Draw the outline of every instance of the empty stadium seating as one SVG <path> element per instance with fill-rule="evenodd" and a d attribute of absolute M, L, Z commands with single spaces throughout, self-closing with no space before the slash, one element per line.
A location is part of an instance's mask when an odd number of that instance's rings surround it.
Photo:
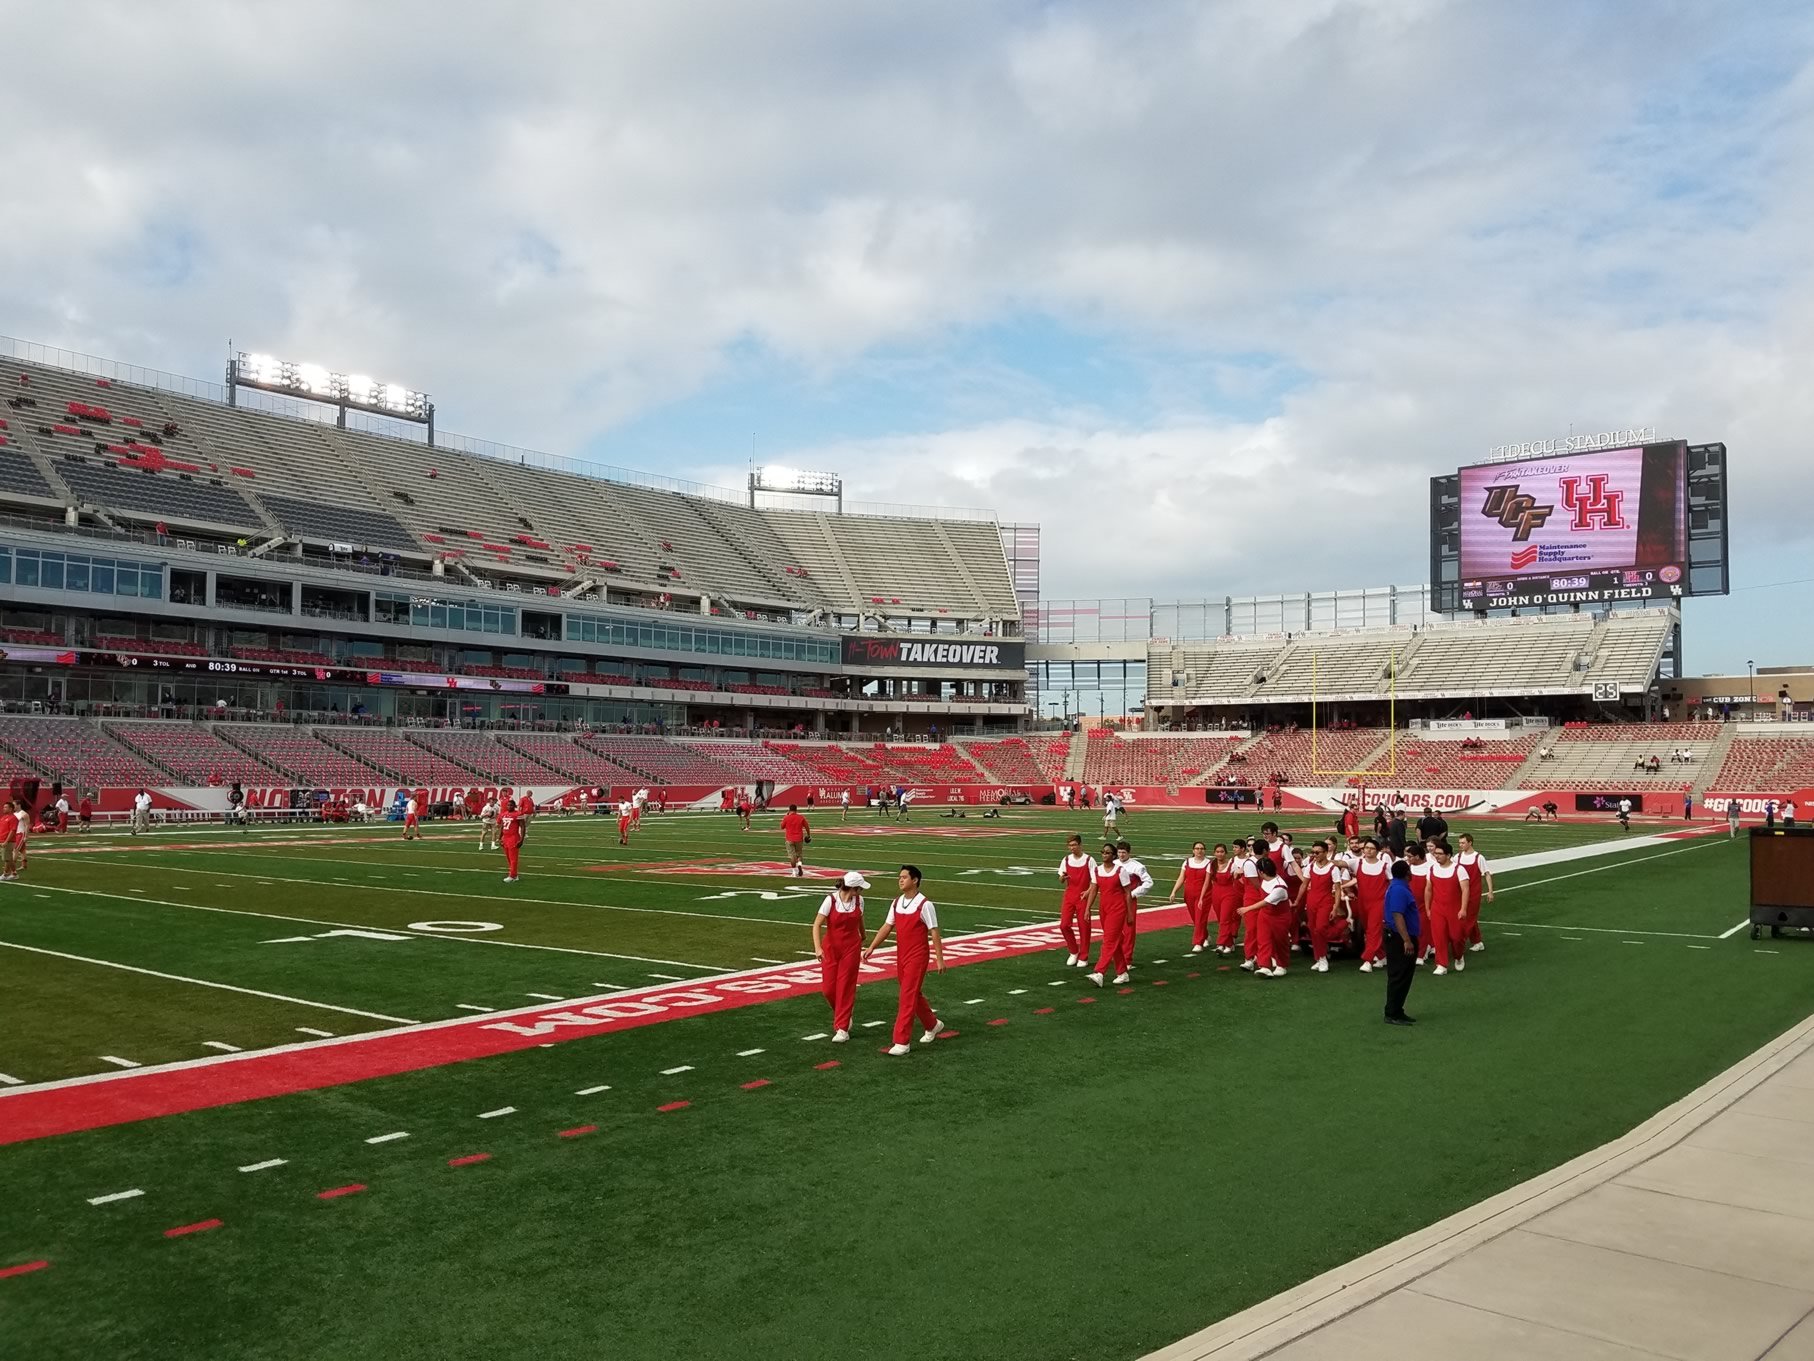
<path fill-rule="evenodd" d="M 1726 791 L 1783 792 L 1814 784 L 1814 736 L 1788 735 L 1773 729 L 1749 736 L 1741 729 L 1707 788 Z"/>
<path fill-rule="evenodd" d="M 384 785 L 389 779 L 383 772 L 329 745 L 308 729 L 254 725 L 220 724 L 214 730 L 222 737 L 279 769 L 299 784 L 326 787 Z"/>
<path fill-rule="evenodd" d="M 1539 761 L 1521 782 L 1521 787 L 1566 790 L 1614 790 L 1624 788 L 1686 790 L 1705 775 L 1705 763 L 1722 728 L 1719 723 L 1677 722 L 1642 724 L 1571 724 L 1553 732 L 1540 746 L 1554 755 Z M 1670 761 L 1670 754 L 1678 748 L 1693 753 L 1688 765 Z M 1661 762 L 1659 771 L 1639 770 L 1638 762 L 1655 756 Z"/>
<path fill-rule="evenodd" d="M 704 757 L 732 769 L 744 780 L 773 781 L 780 784 L 818 782 L 823 776 L 817 769 L 773 749 L 770 745 L 745 741 L 689 741 L 686 745 Z"/>
<path fill-rule="evenodd" d="M 1019 738 L 1010 738 L 998 742 L 970 741 L 963 744 L 966 752 L 972 762 L 992 779 L 1006 784 L 1037 785 L 1050 782 L 1051 777 L 1040 767 L 1027 740 Z"/>
<path fill-rule="evenodd" d="M 346 728 L 323 733 L 325 740 L 344 749 L 356 759 L 398 780 L 409 784 L 467 786 L 481 782 L 478 773 L 412 741 L 397 732 L 379 729 Z"/>
<path fill-rule="evenodd" d="M 1391 764 L 1394 772 L 1383 778 L 1396 787 L 1408 789 L 1492 789 L 1513 787 L 1527 757 L 1552 736 L 1539 731 L 1501 740 L 1486 740 L 1480 749 L 1464 749 L 1459 741 L 1421 741 L 1400 739 L 1394 761 L 1376 760 L 1375 765 Z"/>
<path fill-rule="evenodd" d="M 580 745 L 588 747 L 653 782 L 666 785 L 686 784 L 727 785 L 741 782 L 742 778 L 737 771 L 701 755 L 689 748 L 662 738 L 586 734 L 577 739 Z"/>
<path fill-rule="evenodd" d="M 284 777 L 278 769 L 234 746 L 203 725 L 185 722 L 118 722 L 105 725 L 114 736 L 165 768 L 173 778 L 164 783 L 199 786 L 235 782 L 262 784 L 281 783 Z"/>
<path fill-rule="evenodd" d="M 489 781 L 511 785 L 572 783 L 563 773 L 484 733 L 451 729 L 420 729 L 406 732 L 409 740 L 440 757 L 477 772 Z"/>
<path fill-rule="evenodd" d="M 1088 732 L 1083 782 L 1092 785 L 1181 785 L 1194 783 L 1218 768 L 1241 741 L 1228 735 L 1180 737 L 1168 736 L 1121 738 L 1109 729 L 1094 729 Z"/>
<path fill-rule="evenodd" d="M 577 783 L 591 785 L 621 785 L 638 777 L 636 772 L 587 745 L 564 735 L 539 733 L 501 733 L 498 740 L 536 762 L 566 775 Z"/>
<path fill-rule="evenodd" d="M 94 724 L 76 718 L 4 716 L 0 718 L 0 744 L 36 774 L 86 789 L 104 786 L 138 787 L 178 783 L 165 771 Z"/>

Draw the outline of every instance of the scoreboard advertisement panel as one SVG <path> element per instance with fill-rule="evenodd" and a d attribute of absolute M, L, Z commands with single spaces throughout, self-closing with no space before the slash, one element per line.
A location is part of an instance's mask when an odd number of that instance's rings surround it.
<path fill-rule="evenodd" d="M 1473 610 L 1679 598 L 1688 592 L 1688 460 L 1686 442 L 1673 441 L 1618 449 L 1552 455 L 1461 468 L 1458 475 L 1459 604 Z"/>

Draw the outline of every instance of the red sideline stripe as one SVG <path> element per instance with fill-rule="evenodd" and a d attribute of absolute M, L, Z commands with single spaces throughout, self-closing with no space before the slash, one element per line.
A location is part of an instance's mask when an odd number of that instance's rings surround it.
<path fill-rule="evenodd" d="M 1038 1008 L 1032 1013 L 1035 1015 L 1046 1015 L 1053 1014 L 1055 1009 L 1051 1007 Z"/>
<path fill-rule="evenodd" d="M 823 1071 L 836 1068 L 840 1066 L 840 1061 L 832 1060 L 815 1065 L 815 1069 L 819 1071 Z"/>
<path fill-rule="evenodd" d="M 0 1268 L 0 1279 L 33 1272 L 47 1268 L 51 1263 L 47 1260 L 39 1260 L 7 1267 Z"/>
<path fill-rule="evenodd" d="M 690 1106 L 690 1102 L 686 1101 L 677 1101 L 657 1107 L 658 1113 L 666 1113 L 685 1109 Z"/>
<path fill-rule="evenodd" d="M 448 1167 L 459 1167 L 473 1164 L 489 1160 L 493 1156 L 488 1153 L 477 1153 L 448 1160 Z"/>
<path fill-rule="evenodd" d="M 1169 980 L 1159 979 L 1151 981 L 1153 986 L 1166 986 L 1168 981 Z"/>
<path fill-rule="evenodd" d="M 997 1018 L 986 1022 L 990 1026 L 1002 1026 L 1008 1024 L 1007 1018 Z"/>
<path fill-rule="evenodd" d="M 1077 999 L 1078 1004 L 1091 1004 L 1097 999 L 1092 996 L 1084 996 Z"/>
<path fill-rule="evenodd" d="M 709 978 L 585 999 L 288 1046 L 9 1089 L 0 1093 L 0 1145 L 384 1077 L 766 1002 L 819 994 L 822 982 L 817 961 L 801 966 L 772 966 Z M 1061 932 L 1056 924 L 981 933 L 945 942 L 947 962 L 964 964 L 1050 951 L 1064 946 Z M 1141 912 L 1141 926 L 1156 930 L 1186 924 L 1186 909 L 1179 907 Z M 893 961 L 879 957 L 861 970 L 865 982 L 893 978 Z"/>
<path fill-rule="evenodd" d="M 326 1200 L 363 1192 L 368 1188 L 365 1184 L 350 1184 L 316 1193 L 316 1198 Z"/>
<path fill-rule="evenodd" d="M 1200 977 L 1200 973 L 1194 971 L 1185 975 L 1189 979 L 1195 979 Z"/>
<path fill-rule="evenodd" d="M 211 1230 L 223 1226 L 223 1221 L 217 1218 L 171 1228 L 164 1231 L 163 1236 L 168 1239 Z"/>
<path fill-rule="evenodd" d="M 758 1079 L 747 1083 L 741 1084 L 741 1089 L 746 1091 L 755 1090 L 770 1085 L 770 1080 L 764 1079 Z"/>
<path fill-rule="evenodd" d="M 591 1134 L 597 1131 L 598 1125 L 585 1125 L 564 1130 L 559 1132 L 559 1138 L 573 1138 Z"/>
<path fill-rule="evenodd" d="M 1117 990 L 1119 995 L 1127 995 L 1132 993 L 1136 990 L 1131 986 L 1129 987 L 1123 987 Z"/>
<path fill-rule="evenodd" d="M 938 1032 L 937 1039 L 942 1040 L 957 1038 L 961 1032 L 948 1028 Z"/>

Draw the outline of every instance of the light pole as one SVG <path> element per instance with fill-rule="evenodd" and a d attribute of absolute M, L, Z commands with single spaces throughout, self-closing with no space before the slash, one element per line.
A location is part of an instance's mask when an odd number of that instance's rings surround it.
<path fill-rule="evenodd" d="M 1750 701 L 1751 711 L 1749 717 L 1755 717 L 1756 694 L 1755 679 L 1755 661 L 1749 658 L 1747 663 L 1749 683 Z"/>

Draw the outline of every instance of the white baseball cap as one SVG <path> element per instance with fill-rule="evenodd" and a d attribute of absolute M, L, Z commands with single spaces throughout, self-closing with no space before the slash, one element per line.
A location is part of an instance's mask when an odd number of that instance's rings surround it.
<path fill-rule="evenodd" d="M 844 874 L 841 882 L 842 886 L 868 890 L 872 885 L 858 871 L 849 871 Z"/>

